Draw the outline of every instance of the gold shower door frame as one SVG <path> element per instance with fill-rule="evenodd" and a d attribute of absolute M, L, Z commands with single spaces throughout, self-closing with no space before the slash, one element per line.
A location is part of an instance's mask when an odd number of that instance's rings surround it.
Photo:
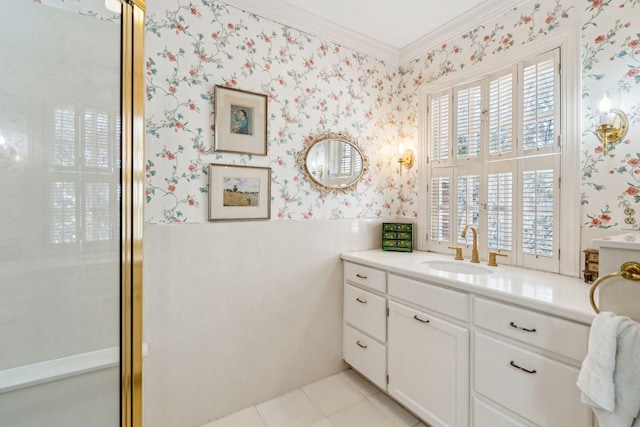
<path fill-rule="evenodd" d="M 146 6 L 144 0 L 122 0 L 122 77 L 121 81 L 122 151 L 122 202 L 121 299 L 121 427 L 142 427 L 142 248 L 144 218 L 143 214 L 144 200 L 144 17 Z"/>

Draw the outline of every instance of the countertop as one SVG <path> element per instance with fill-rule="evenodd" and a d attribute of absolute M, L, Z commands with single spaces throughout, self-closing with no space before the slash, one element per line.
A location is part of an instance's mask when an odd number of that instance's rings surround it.
<path fill-rule="evenodd" d="M 489 274 L 459 274 L 432 269 L 420 263 L 427 261 L 441 261 L 470 264 L 470 260 L 454 261 L 453 257 L 429 252 L 414 251 L 410 253 L 377 250 L 346 252 L 341 254 L 341 259 L 384 270 L 404 276 L 500 300 L 590 325 L 595 315 L 590 305 L 589 298 L 590 284 L 586 283 L 580 278 L 533 270 L 508 266 L 488 267 L 485 261 L 475 265 L 491 270 Z"/>
<path fill-rule="evenodd" d="M 612 248 L 623 249 L 640 250 L 640 232 L 630 232 L 625 234 L 610 236 L 606 237 L 592 240 L 592 244 L 601 248 Z"/>

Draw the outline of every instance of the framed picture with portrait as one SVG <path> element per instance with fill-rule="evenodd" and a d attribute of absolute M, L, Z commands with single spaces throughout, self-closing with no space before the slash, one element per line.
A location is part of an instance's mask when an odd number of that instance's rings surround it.
<path fill-rule="evenodd" d="M 214 89 L 214 115 L 215 133 L 214 150 L 220 152 L 260 155 L 267 155 L 267 108 L 268 100 L 266 95 L 223 86 L 217 84 Z"/>
<path fill-rule="evenodd" d="M 210 164 L 209 171 L 209 221 L 235 220 L 270 219 L 270 213 L 271 197 L 270 193 L 271 169 L 264 167 L 243 166 L 216 164 Z"/>

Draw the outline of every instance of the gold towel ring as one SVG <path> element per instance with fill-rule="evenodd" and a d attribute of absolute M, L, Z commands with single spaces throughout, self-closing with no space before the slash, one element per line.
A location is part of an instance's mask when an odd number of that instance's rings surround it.
<path fill-rule="evenodd" d="M 590 289 L 590 301 L 591 305 L 595 312 L 595 313 L 599 313 L 600 311 L 595 302 L 594 297 L 595 293 L 595 289 L 603 282 L 608 279 L 615 277 L 622 277 L 626 279 L 636 281 L 640 280 L 640 263 L 632 262 L 628 262 L 623 264 L 618 272 L 610 273 L 598 278 L 593 284 Z"/>

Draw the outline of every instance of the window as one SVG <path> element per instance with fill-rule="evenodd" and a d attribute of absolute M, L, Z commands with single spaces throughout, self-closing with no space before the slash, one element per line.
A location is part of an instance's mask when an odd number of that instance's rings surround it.
<path fill-rule="evenodd" d="M 559 218 L 561 161 L 562 151 L 560 146 L 561 112 L 560 48 L 550 51 L 489 74 L 484 78 L 429 94 L 427 99 L 428 177 L 428 221 L 427 250 L 450 253 L 450 246 L 463 246 L 470 253 L 471 233 L 464 240 L 459 236 L 465 226 L 471 224 L 479 231 L 478 247 L 481 258 L 487 259 L 488 251 L 499 251 L 508 255 L 504 263 L 556 272 L 560 271 L 559 252 Z"/>
<path fill-rule="evenodd" d="M 119 188 L 120 174 L 118 166 L 119 152 L 119 114 L 94 108 L 71 105 L 54 105 L 51 110 L 51 138 L 47 160 L 50 179 L 49 200 L 50 217 L 49 232 L 49 242 L 54 245 L 63 245 L 70 249 L 88 245 L 112 246 L 118 244 L 119 222 L 119 212 L 114 209 L 114 200 L 119 200 Z"/>

